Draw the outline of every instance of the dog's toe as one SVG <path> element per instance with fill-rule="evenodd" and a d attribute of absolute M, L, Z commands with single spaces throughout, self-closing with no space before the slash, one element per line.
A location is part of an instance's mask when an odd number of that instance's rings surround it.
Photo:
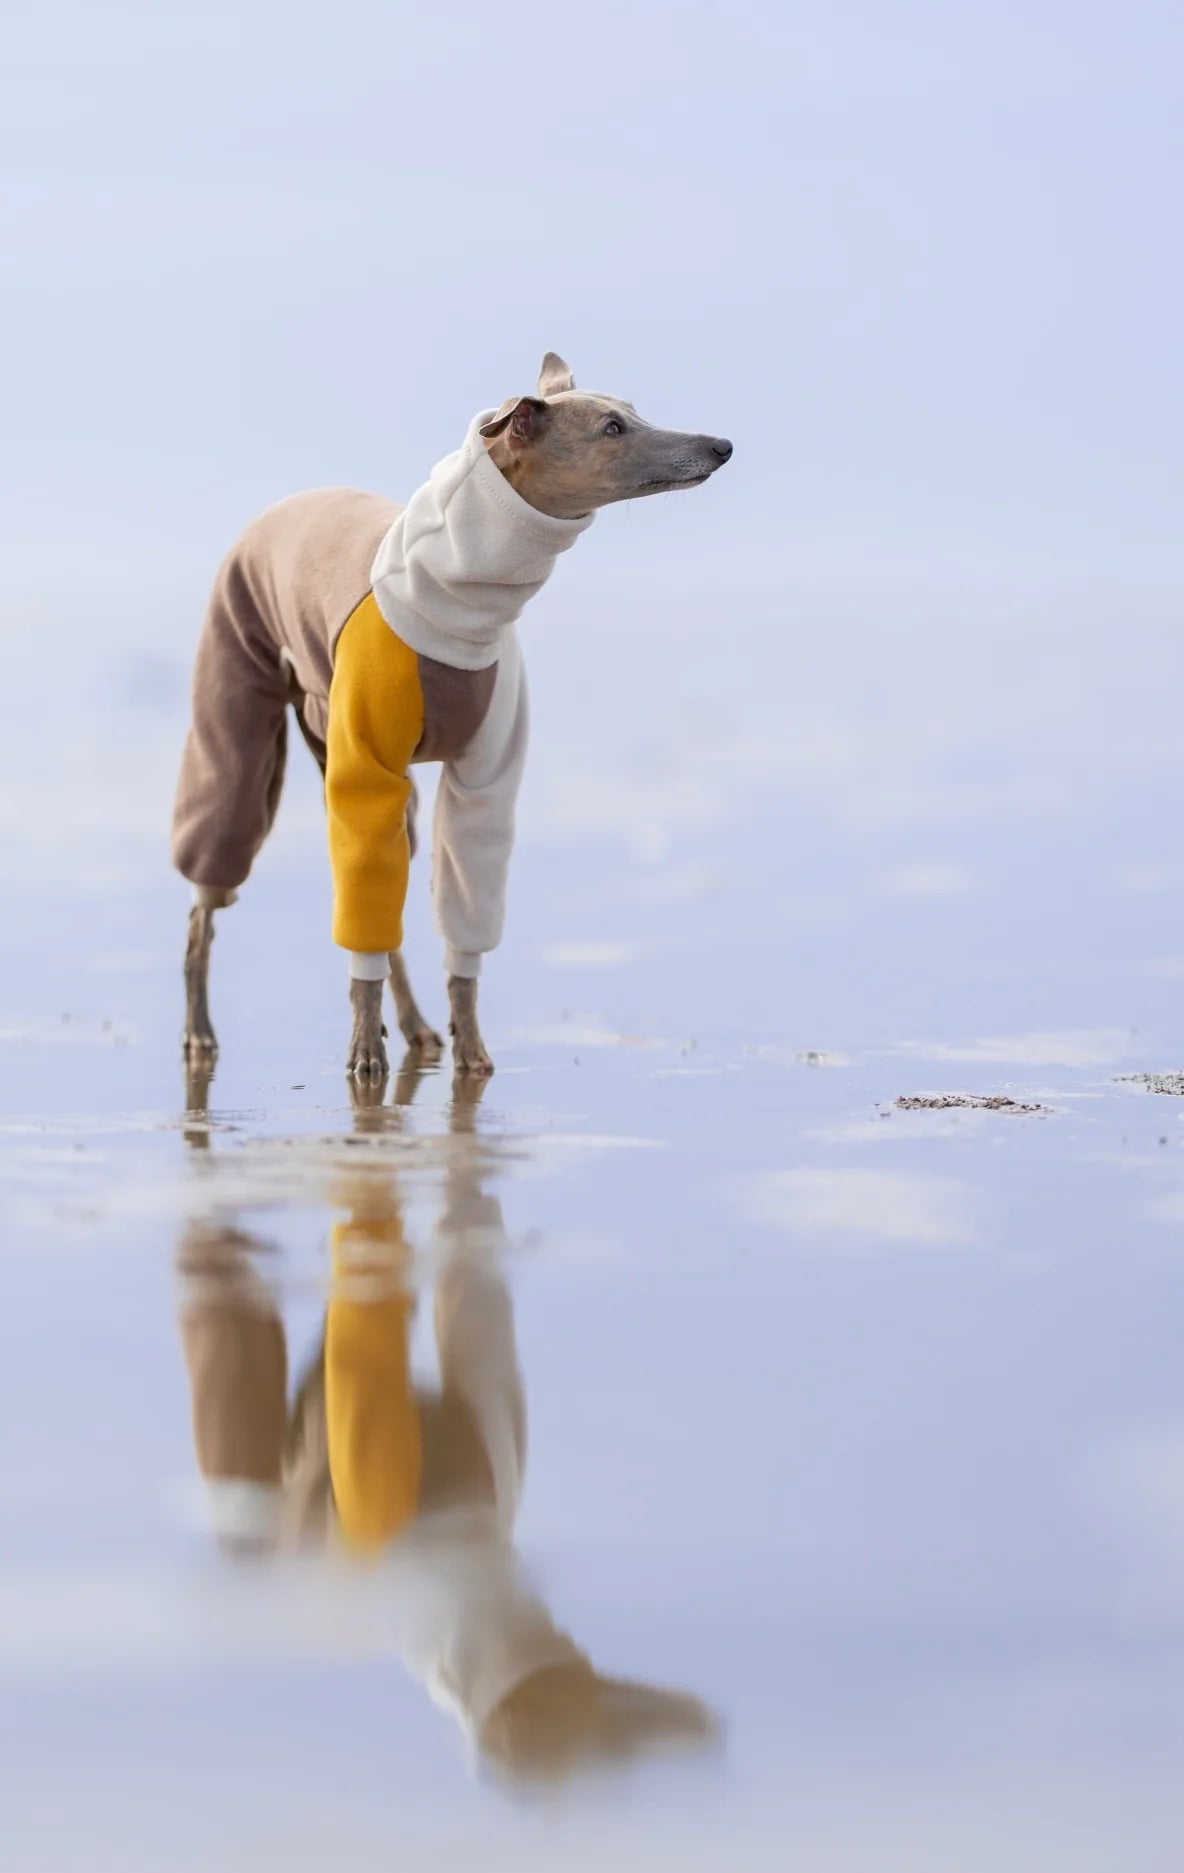
<path fill-rule="evenodd" d="M 458 1048 L 454 1050 L 454 1064 L 457 1073 L 475 1078 L 490 1078 L 494 1072 L 493 1060 L 483 1046 L 478 1043 L 475 1047 Z"/>
<path fill-rule="evenodd" d="M 408 1036 L 408 1045 L 424 1064 L 435 1064 L 441 1059 L 444 1047 L 443 1040 L 437 1032 L 425 1025 Z"/>

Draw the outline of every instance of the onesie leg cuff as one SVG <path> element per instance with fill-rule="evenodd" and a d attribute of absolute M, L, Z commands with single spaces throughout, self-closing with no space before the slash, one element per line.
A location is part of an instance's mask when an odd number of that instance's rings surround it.
<path fill-rule="evenodd" d="M 386 980 L 390 967 L 390 956 L 388 952 L 349 952 L 351 980 L 357 981 L 380 982 Z"/>

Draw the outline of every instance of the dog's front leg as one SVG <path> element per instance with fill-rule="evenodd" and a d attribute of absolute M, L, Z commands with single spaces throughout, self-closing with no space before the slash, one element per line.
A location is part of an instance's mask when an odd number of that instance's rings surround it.
<path fill-rule="evenodd" d="M 347 1070 L 360 1080 L 377 1081 L 384 1079 L 389 1071 L 382 1014 L 384 983 L 380 981 L 353 979 L 350 984 L 350 997 L 354 1015 Z"/>
<path fill-rule="evenodd" d="M 485 1078 L 493 1074 L 494 1064 L 481 1039 L 477 1016 L 478 983 L 476 978 L 454 976 L 449 976 L 448 985 L 451 1016 L 451 1033 L 453 1037 L 454 1064 L 458 1072 Z"/>

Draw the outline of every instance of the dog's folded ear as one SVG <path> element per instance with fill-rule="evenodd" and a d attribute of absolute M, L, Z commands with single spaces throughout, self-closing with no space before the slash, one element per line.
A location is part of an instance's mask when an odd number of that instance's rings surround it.
<path fill-rule="evenodd" d="M 500 436 L 509 428 L 511 440 L 524 444 L 535 441 L 541 433 L 549 414 L 546 404 L 538 398 L 523 397 L 508 400 L 491 421 L 482 426 L 479 433 L 484 437 L 490 439 Z"/>
<path fill-rule="evenodd" d="M 575 389 L 574 377 L 571 368 L 561 356 L 549 350 L 544 357 L 538 382 L 538 394 L 542 399 Z"/>

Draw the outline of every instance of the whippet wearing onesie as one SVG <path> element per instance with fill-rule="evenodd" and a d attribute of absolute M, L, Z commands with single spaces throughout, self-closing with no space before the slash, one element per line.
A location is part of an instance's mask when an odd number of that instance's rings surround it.
<path fill-rule="evenodd" d="M 433 890 L 437 922 L 444 939 L 455 1063 L 461 1072 L 493 1072 L 477 1023 L 477 983 L 482 957 L 500 943 L 516 801 L 528 738 L 527 688 L 515 623 L 523 608 L 603 505 L 701 484 L 733 454 L 726 439 L 654 428 L 621 399 L 576 391 L 569 366 L 548 352 L 535 396 L 516 398 L 475 418 L 461 448 L 441 461 L 403 509 L 382 497 L 348 489 L 294 495 L 262 515 L 238 541 L 218 574 L 196 655 L 192 718 L 176 799 L 173 848 L 176 867 L 195 887 L 186 958 L 186 1053 L 192 1062 L 216 1053 L 207 992 L 214 913 L 233 903 L 274 821 L 283 781 L 289 705 L 324 775 L 335 898 L 333 940 L 349 953 L 353 1028 L 347 1066 L 359 1079 L 380 1080 L 388 1070 L 382 1015 L 383 983 L 389 976 L 403 1039 L 427 1060 L 439 1059 L 443 1044 L 419 1011 L 402 961 L 403 911 L 415 838 L 413 764 L 442 762 L 434 826 Z"/>

